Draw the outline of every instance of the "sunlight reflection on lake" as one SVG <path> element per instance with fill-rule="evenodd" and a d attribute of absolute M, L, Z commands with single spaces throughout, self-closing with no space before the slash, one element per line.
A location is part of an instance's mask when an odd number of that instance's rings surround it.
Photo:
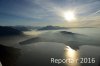
<path fill-rule="evenodd" d="M 1 62 L 0 61 L 0 66 L 2 66 Z"/>
<path fill-rule="evenodd" d="M 65 57 L 67 60 L 66 64 L 67 62 L 67 66 L 80 66 L 80 64 L 78 62 L 79 57 L 79 53 L 78 50 L 75 50 L 71 48 L 68 46 L 66 46 L 65 51 Z"/>

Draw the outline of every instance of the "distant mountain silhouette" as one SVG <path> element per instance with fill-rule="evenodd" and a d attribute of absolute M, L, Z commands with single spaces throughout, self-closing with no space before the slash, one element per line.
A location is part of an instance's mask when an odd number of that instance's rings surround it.
<path fill-rule="evenodd" d="M 37 30 L 52 30 L 63 29 L 68 29 L 65 27 L 53 26 L 49 25 L 51 26 L 46 26 L 39 29 Z"/>
<path fill-rule="evenodd" d="M 7 26 L 0 26 L 0 36 L 4 36 L 13 35 L 19 35 L 23 33 L 21 31 L 11 27 Z"/>
<path fill-rule="evenodd" d="M 20 26 L 11 26 L 14 28 L 21 31 L 29 31 L 30 29 L 28 27 Z"/>

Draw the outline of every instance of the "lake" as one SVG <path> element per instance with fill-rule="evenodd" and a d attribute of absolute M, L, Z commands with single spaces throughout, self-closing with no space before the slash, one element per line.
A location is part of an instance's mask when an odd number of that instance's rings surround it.
<path fill-rule="evenodd" d="M 14 36 L 0 37 L 0 44 L 11 47 L 18 48 L 20 52 L 18 55 L 17 53 L 18 57 L 17 59 L 16 57 L 16 61 L 14 66 L 100 66 L 100 43 L 99 45 L 100 41 L 100 29 L 98 28 L 75 28 L 71 29 L 57 30 L 39 31 L 28 31 L 23 33 L 27 35 L 25 36 Z M 88 37 L 88 39 L 90 39 L 85 41 L 83 38 L 84 41 L 82 45 L 79 45 L 79 49 L 75 50 L 68 46 L 67 48 L 66 45 L 62 43 L 52 42 L 41 42 L 33 43 L 25 45 L 20 45 L 19 42 L 24 41 L 26 40 L 34 37 L 47 32 L 48 34 L 43 35 L 45 36 L 49 36 L 47 37 L 50 38 L 52 37 L 48 35 L 50 32 L 55 32 L 58 31 L 69 31 L 83 36 L 84 37 Z M 56 35 L 54 34 L 50 34 L 51 35 Z M 71 37 L 67 37 L 65 38 L 69 38 Z M 81 41 L 81 39 L 78 40 Z M 58 36 L 60 37 L 59 34 Z M 76 39 L 71 39 L 74 40 Z M 12 59 L 11 61 L 13 61 Z M 76 36 L 77 38 L 77 35 Z"/>

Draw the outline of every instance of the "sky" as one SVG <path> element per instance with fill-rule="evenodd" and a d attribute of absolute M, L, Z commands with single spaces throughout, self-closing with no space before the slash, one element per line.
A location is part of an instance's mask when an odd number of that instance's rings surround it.
<path fill-rule="evenodd" d="M 98 26 L 99 28 L 100 24 L 100 0 L 0 0 L 0 25 L 20 25 L 41 26 L 50 25 L 65 26 L 67 27 L 68 26 L 68 22 L 62 17 L 62 12 L 67 12 L 65 11 L 71 10 L 75 11 L 75 16 L 76 14 L 78 26 Z"/>

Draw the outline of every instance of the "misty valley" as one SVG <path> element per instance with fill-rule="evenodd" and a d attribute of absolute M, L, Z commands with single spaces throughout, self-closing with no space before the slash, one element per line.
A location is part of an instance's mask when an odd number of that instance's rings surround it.
<path fill-rule="evenodd" d="M 15 29 L 18 31 L 20 31 L 20 33 L 11 35 L 8 33 L 9 35 L 0 36 L 0 53 L 1 64 L 4 66 L 34 66 L 32 65 L 38 66 L 42 65 L 53 66 L 57 65 L 58 66 L 72 66 L 70 65 L 79 66 L 90 66 L 88 65 L 94 66 L 98 66 L 100 63 L 99 59 L 100 55 L 99 53 L 98 55 L 100 48 L 100 40 L 99 42 L 100 36 L 99 37 L 100 31 L 100 29 L 98 28 L 63 28 L 56 28 L 55 30 L 54 26 L 51 30 L 51 26 L 49 29 L 43 30 L 44 26 L 43 28 L 36 29 L 26 30 L 18 30 L 17 28 L 13 28 L 12 30 L 11 26 L 10 28 L 11 32 L 16 33 L 12 31 Z M 95 63 L 79 63 L 80 62 L 74 63 L 62 63 L 58 64 L 57 62 L 55 63 L 51 63 L 51 58 L 62 59 L 67 59 L 72 58 L 76 59 L 85 58 L 94 58 Z M 3 28 L 2 30 L 10 27 L 8 27 L 4 28 L 2 27 Z M 91 60 L 89 61 L 93 61 L 93 59 L 89 59 Z M 88 62 L 89 60 L 87 61 Z"/>

